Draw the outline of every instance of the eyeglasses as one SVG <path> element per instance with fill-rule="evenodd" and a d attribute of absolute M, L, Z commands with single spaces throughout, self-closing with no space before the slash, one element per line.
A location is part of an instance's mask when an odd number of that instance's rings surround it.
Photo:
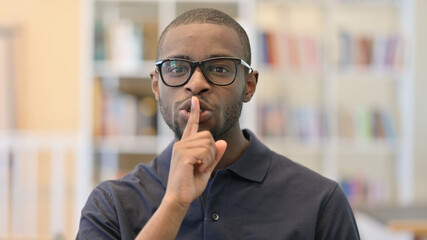
<path fill-rule="evenodd" d="M 159 60 L 155 62 L 158 71 L 164 84 L 170 87 L 179 87 L 185 85 L 189 80 L 198 66 L 200 67 L 204 76 L 209 83 L 220 86 L 224 86 L 232 84 L 236 77 L 239 64 L 240 64 L 249 69 L 249 74 L 253 71 L 252 67 L 243 60 L 238 58 L 226 57 L 215 57 L 217 58 L 212 58 L 201 61 L 191 61 L 183 59 L 169 59 Z"/>

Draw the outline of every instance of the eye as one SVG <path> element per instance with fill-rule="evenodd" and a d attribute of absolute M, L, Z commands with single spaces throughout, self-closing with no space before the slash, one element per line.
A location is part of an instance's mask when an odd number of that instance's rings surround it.
<path fill-rule="evenodd" d="M 209 72 L 210 73 L 218 75 L 227 75 L 233 72 L 231 67 L 227 65 L 221 64 L 214 64 L 216 65 L 212 65 L 208 66 L 208 69 L 207 69 Z"/>
<path fill-rule="evenodd" d="M 177 67 L 173 67 L 169 68 L 168 72 L 175 73 L 180 73 L 184 72 L 184 68 L 181 66 Z"/>
<path fill-rule="evenodd" d="M 179 75 L 187 73 L 189 69 L 189 66 L 186 65 L 189 65 L 180 61 L 170 61 L 169 64 L 166 65 L 165 68 L 168 74 L 177 75 Z"/>
<path fill-rule="evenodd" d="M 218 73 L 218 74 L 222 73 L 226 73 L 229 72 L 229 69 L 226 68 L 221 66 L 213 66 L 208 70 L 211 72 Z"/>
<path fill-rule="evenodd" d="M 211 60 L 206 63 L 205 68 L 207 71 L 207 73 L 217 77 L 228 77 L 234 74 L 235 70 L 235 66 L 234 62 L 228 59 L 223 59 L 217 60 L 216 58 L 215 60 Z"/>

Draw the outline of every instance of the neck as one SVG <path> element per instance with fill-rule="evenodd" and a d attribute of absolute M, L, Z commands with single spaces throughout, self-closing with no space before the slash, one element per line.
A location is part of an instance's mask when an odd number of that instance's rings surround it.
<path fill-rule="evenodd" d="M 224 169 L 228 167 L 238 160 L 237 159 L 243 154 L 249 144 L 249 142 L 244 136 L 242 131 L 239 126 L 229 130 L 227 134 L 223 139 L 227 142 L 227 148 L 222 158 L 218 164 L 215 170 L 220 169 Z"/>

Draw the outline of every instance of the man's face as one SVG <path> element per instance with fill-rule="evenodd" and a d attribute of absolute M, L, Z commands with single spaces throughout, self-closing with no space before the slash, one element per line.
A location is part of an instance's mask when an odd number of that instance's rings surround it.
<path fill-rule="evenodd" d="M 215 140 L 220 139 L 232 128 L 240 128 L 238 121 L 244 101 L 250 101 L 247 97 L 245 73 L 246 69 L 240 64 L 237 74 L 236 79 L 231 85 L 225 86 L 218 86 L 210 84 L 203 75 L 199 66 L 195 71 L 189 81 L 184 85 L 180 87 L 169 87 L 163 84 L 158 73 L 153 73 L 152 78 L 153 90 L 160 105 L 161 113 L 167 125 L 174 131 L 176 139 L 180 139 L 187 122 L 191 105 L 190 100 L 193 95 L 199 97 L 201 110 L 200 117 L 199 130 L 210 130 Z M 199 61 L 219 56 L 243 58 L 243 53 L 241 43 L 237 34 L 234 30 L 228 27 L 214 24 L 189 24 L 176 27 L 169 30 L 165 37 L 159 53 L 159 59 L 176 58 L 182 58 L 194 61 Z"/>

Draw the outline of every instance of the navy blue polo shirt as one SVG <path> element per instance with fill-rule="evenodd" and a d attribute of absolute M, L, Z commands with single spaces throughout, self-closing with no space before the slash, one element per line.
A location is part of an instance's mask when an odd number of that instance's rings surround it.
<path fill-rule="evenodd" d="M 231 166 L 224 170 L 219 170 L 209 182 L 203 194 L 192 203 L 182 223 L 177 239 L 207 239 L 211 240 L 230 239 L 342 239 L 350 240 L 360 238 L 352 210 L 345 196 L 337 183 L 322 176 L 272 151 L 263 144 L 249 130 L 243 130 L 244 134 L 250 144 L 240 158 Z M 132 172 L 121 179 L 103 182 L 93 190 L 83 210 L 77 239 L 134 239 L 158 207 L 164 195 L 167 182 L 173 143 L 172 143 L 148 165 L 140 164 Z"/>

